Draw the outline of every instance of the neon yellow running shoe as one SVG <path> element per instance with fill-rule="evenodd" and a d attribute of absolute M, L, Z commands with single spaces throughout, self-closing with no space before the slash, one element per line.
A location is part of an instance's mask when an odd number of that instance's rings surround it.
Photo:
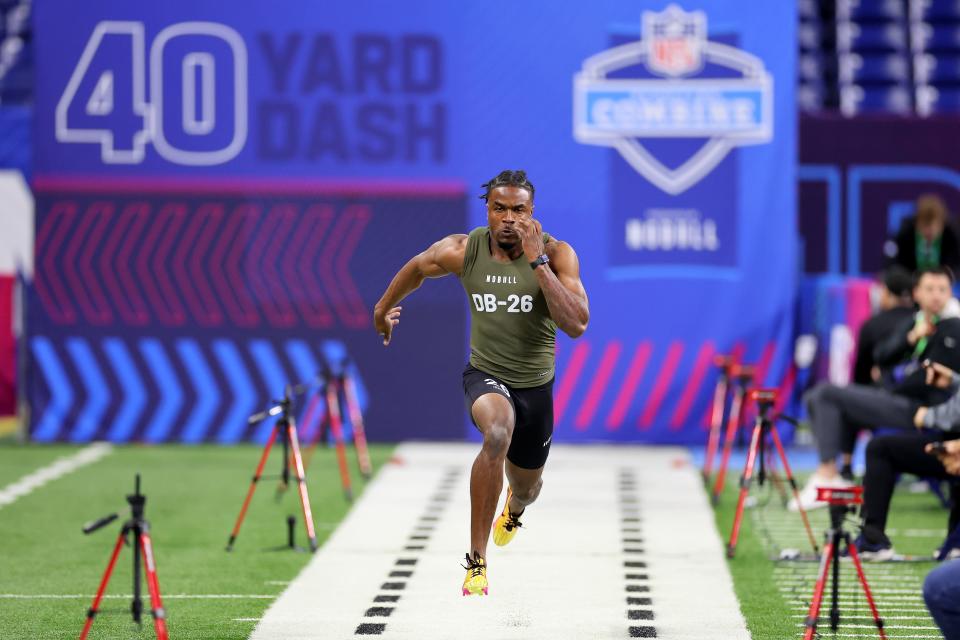
<path fill-rule="evenodd" d="M 499 546 L 504 546 L 512 540 L 522 525 L 519 519 L 520 514 L 514 514 L 509 511 L 509 503 L 512 496 L 512 490 L 508 488 L 507 498 L 506 503 L 502 512 L 495 522 L 494 526 L 493 537 L 494 543 Z"/>
<path fill-rule="evenodd" d="M 469 553 L 465 556 L 467 564 L 463 568 L 467 570 L 466 576 L 463 583 L 462 592 L 463 596 L 476 595 L 488 595 L 488 583 L 486 575 L 486 561 L 475 551 L 472 559 Z"/>

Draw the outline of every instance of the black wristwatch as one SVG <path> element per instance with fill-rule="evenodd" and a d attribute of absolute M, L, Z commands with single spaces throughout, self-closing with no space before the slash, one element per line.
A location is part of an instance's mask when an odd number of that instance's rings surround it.
<path fill-rule="evenodd" d="M 535 269 L 541 265 L 545 264 L 549 262 L 549 258 L 547 254 L 543 254 L 539 256 L 534 260 L 529 263 L 531 268 Z"/>

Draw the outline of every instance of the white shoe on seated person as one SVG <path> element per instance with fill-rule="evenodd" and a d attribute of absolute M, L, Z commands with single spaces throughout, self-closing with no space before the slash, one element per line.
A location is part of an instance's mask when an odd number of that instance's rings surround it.
<path fill-rule="evenodd" d="M 796 499 L 792 498 L 788 504 L 788 510 L 793 511 L 799 511 L 799 507 L 802 506 L 804 511 L 808 511 L 814 509 L 828 506 L 827 502 L 817 500 L 817 487 L 846 488 L 854 486 L 854 483 L 843 478 L 839 475 L 832 477 L 827 477 L 814 473 L 808 480 L 802 489 L 799 493 L 799 506 Z"/>

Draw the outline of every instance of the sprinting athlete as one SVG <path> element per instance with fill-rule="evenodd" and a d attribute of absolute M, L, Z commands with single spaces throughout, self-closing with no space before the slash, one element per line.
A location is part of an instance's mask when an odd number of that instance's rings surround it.
<path fill-rule="evenodd" d="M 503 547 L 517 534 L 525 508 L 537 499 L 542 486 L 542 473 L 548 456 L 553 430 L 553 388 L 556 328 L 575 338 L 583 334 L 589 321 L 588 299 L 579 276 L 578 258 L 572 247 L 543 233 L 540 222 L 534 218 L 534 188 L 523 171 L 504 171 L 483 185 L 489 226 L 445 237 L 408 261 L 397 273 L 374 309 L 375 327 L 387 346 L 401 314 L 400 301 L 420 286 L 425 279 L 457 274 L 470 300 L 471 319 L 470 360 L 462 375 L 466 406 L 484 441 L 472 467 L 470 484 L 471 502 L 471 545 L 466 560 L 462 595 L 488 594 L 486 548 L 506 472 L 508 491 L 504 507 L 493 528 L 494 543 Z"/>

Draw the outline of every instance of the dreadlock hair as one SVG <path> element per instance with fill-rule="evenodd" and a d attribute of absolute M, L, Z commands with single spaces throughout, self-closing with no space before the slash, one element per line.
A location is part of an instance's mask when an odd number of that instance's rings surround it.
<path fill-rule="evenodd" d="M 503 170 L 495 177 L 481 185 L 485 190 L 479 197 L 487 202 L 490 192 L 497 187 L 508 186 L 515 187 L 527 190 L 533 199 L 535 189 L 524 170 Z"/>

